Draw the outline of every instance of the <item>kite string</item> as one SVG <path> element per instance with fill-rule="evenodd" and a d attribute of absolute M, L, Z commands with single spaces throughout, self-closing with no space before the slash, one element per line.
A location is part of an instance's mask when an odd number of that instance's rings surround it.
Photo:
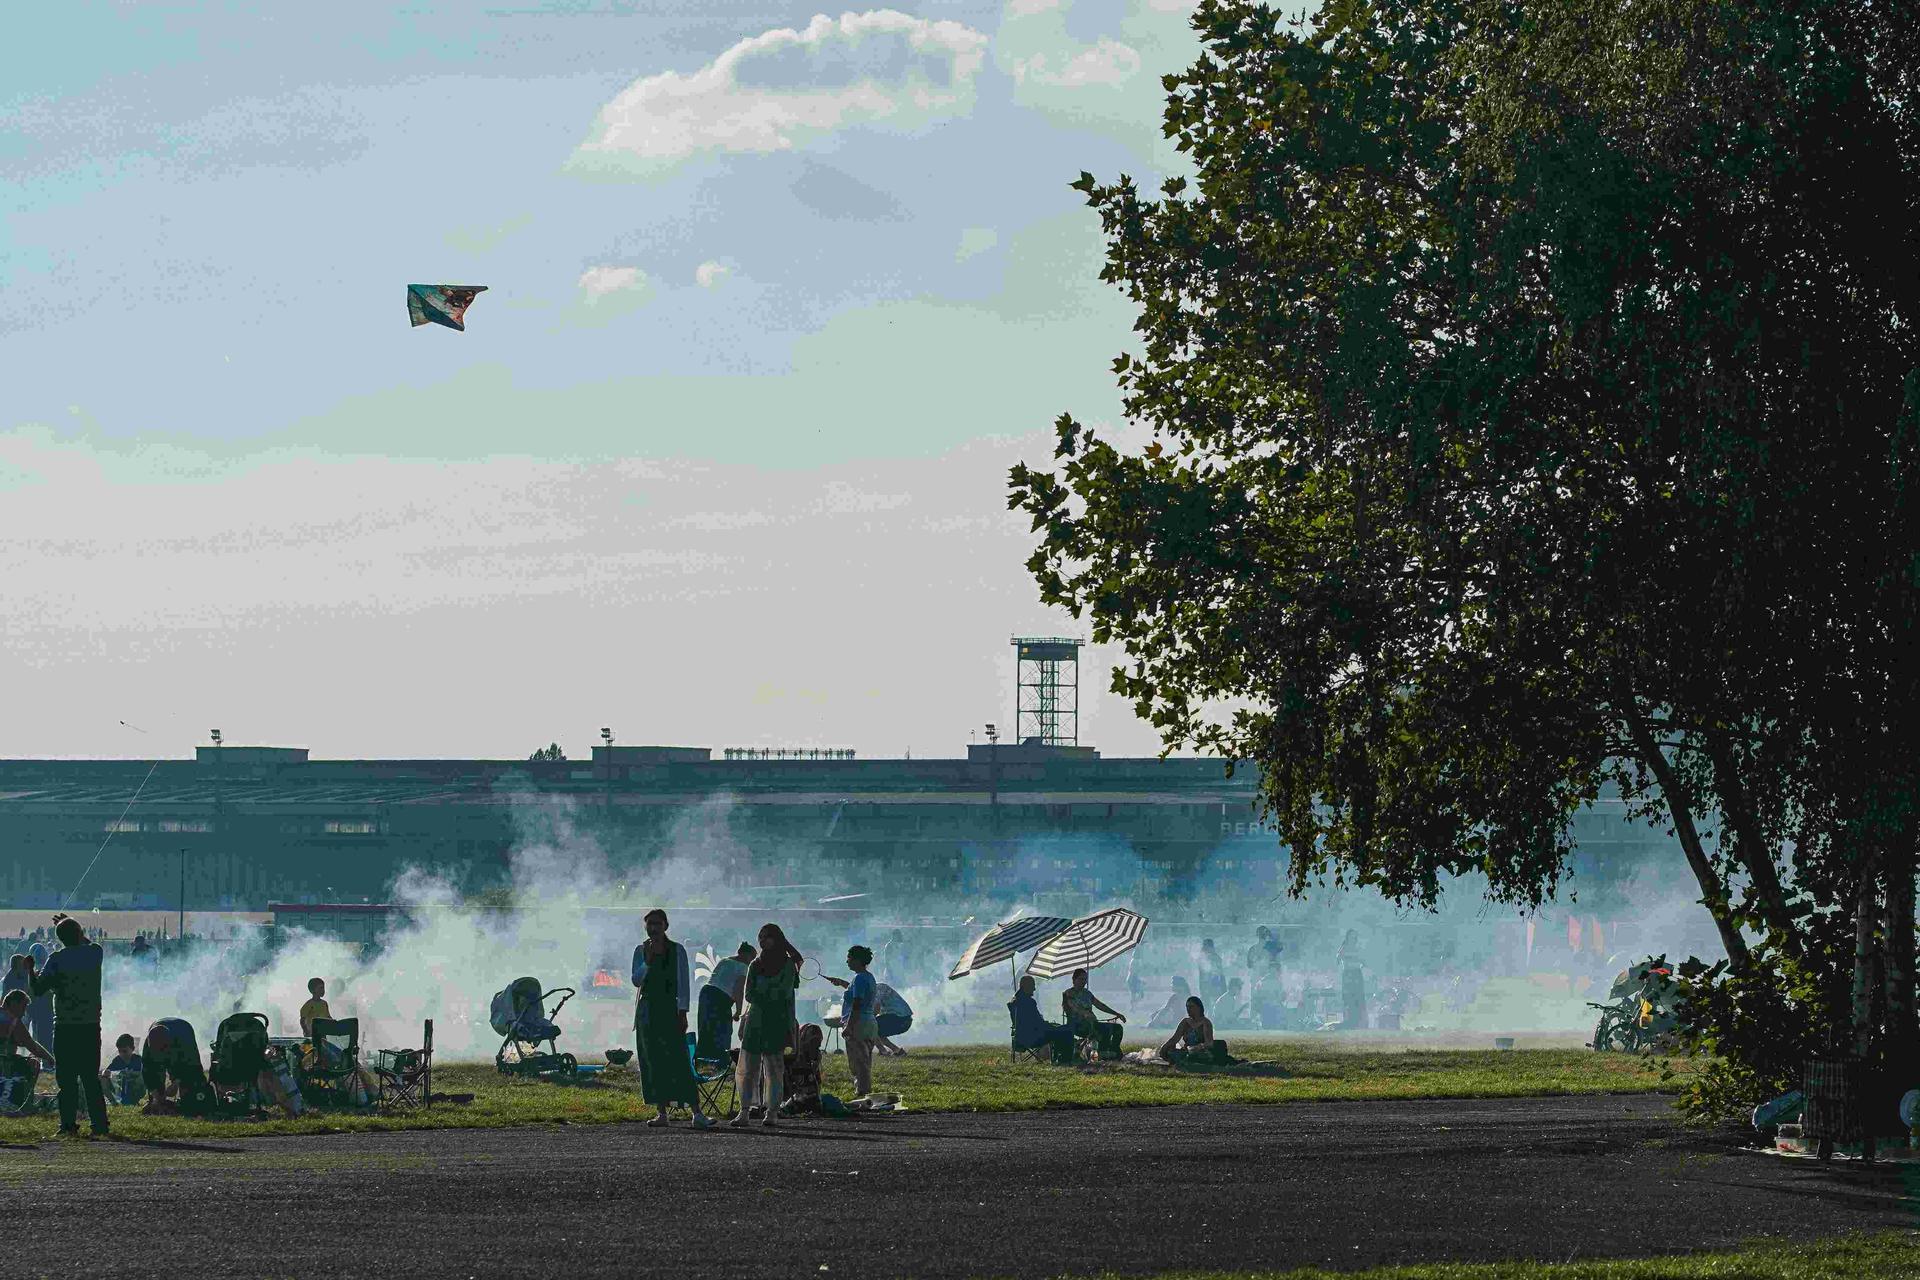
<path fill-rule="evenodd" d="M 105 837 L 80 878 L 61 904 L 62 911 L 69 905 L 77 894 L 126 815 L 143 791 L 145 786 L 157 769 L 159 761 L 156 759 L 119 816 L 108 828 Z"/>

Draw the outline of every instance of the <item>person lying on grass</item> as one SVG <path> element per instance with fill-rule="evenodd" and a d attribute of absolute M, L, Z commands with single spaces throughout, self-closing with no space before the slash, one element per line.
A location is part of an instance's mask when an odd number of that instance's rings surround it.
<path fill-rule="evenodd" d="M 1228 1054 L 1226 1042 L 1216 1039 L 1212 1022 L 1206 1015 L 1204 1003 L 1198 996 L 1190 996 L 1186 1002 L 1186 1016 L 1180 1021 L 1173 1034 L 1160 1050 L 1161 1057 L 1174 1064 L 1229 1064 L 1232 1060 Z"/>

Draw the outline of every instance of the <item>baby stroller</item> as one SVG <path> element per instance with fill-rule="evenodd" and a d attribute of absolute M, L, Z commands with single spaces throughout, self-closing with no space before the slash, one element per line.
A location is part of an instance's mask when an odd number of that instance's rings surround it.
<path fill-rule="evenodd" d="M 554 1021 L 575 989 L 563 988 L 543 991 L 539 980 L 530 976 L 517 979 L 493 998 L 489 1019 L 494 1031 L 504 1037 L 496 1056 L 496 1067 L 501 1074 L 518 1076 L 571 1078 L 578 1073 L 577 1059 L 571 1054 L 558 1052 L 556 1040 L 561 1031 Z M 554 996 L 561 997 L 548 1011 L 545 1001 Z M 548 1048 L 539 1048 L 543 1040 Z"/>
<path fill-rule="evenodd" d="M 267 1015 L 255 1012 L 236 1012 L 219 1023 L 212 1049 L 208 1078 L 213 1090 L 215 1110 L 241 1115 L 253 1110 L 258 1104 L 256 1093 L 259 1076 L 269 1068 L 270 1046 Z"/>
<path fill-rule="evenodd" d="M 793 1051 L 786 1059 L 784 1089 L 785 1093 L 780 1108 L 781 1114 L 790 1116 L 818 1112 L 820 1104 L 824 1033 L 819 1025 L 810 1023 L 800 1026 Z"/>

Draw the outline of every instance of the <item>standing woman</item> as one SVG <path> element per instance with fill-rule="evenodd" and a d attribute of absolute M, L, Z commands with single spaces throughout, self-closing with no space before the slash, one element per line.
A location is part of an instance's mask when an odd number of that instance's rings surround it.
<path fill-rule="evenodd" d="M 667 936 L 668 918 L 665 911 L 656 907 L 645 915 L 646 938 L 634 951 L 631 980 L 638 991 L 635 1018 L 636 1039 L 644 1100 L 658 1108 L 657 1116 L 646 1122 L 650 1127 L 665 1127 L 670 1103 L 684 1103 L 692 1109 L 694 1129 L 711 1128 L 714 1122 L 703 1114 L 686 1044 L 687 1013 L 690 1001 L 690 968 L 685 948 Z"/>
<path fill-rule="evenodd" d="M 789 1043 L 795 1021 L 795 1000 L 802 958 L 777 925 L 768 922 L 759 932 L 759 954 L 748 969 L 745 990 L 748 1008 L 741 1025 L 741 1047 L 737 1070 L 738 1113 L 730 1123 L 731 1128 L 746 1126 L 751 1104 L 764 1107 L 763 1126 L 774 1126 L 784 1083 L 784 1052 Z"/>

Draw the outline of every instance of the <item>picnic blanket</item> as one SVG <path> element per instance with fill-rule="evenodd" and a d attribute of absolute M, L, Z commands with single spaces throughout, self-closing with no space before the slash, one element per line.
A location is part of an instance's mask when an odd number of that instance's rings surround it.
<path fill-rule="evenodd" d="M 1226 1063 L 1194 1060 L 1177 1062 L 1169 1062 L 1153 1049 L 1141 1049 L 1126 1054 L 1122 1061 L 1127 1066 L 1144 1067 L 1198 1074 L 1223 1074 L 1243 1076 L 1284 1078 L 1291 1075 L 1280 1063 L 1235 1059 Z"/>

